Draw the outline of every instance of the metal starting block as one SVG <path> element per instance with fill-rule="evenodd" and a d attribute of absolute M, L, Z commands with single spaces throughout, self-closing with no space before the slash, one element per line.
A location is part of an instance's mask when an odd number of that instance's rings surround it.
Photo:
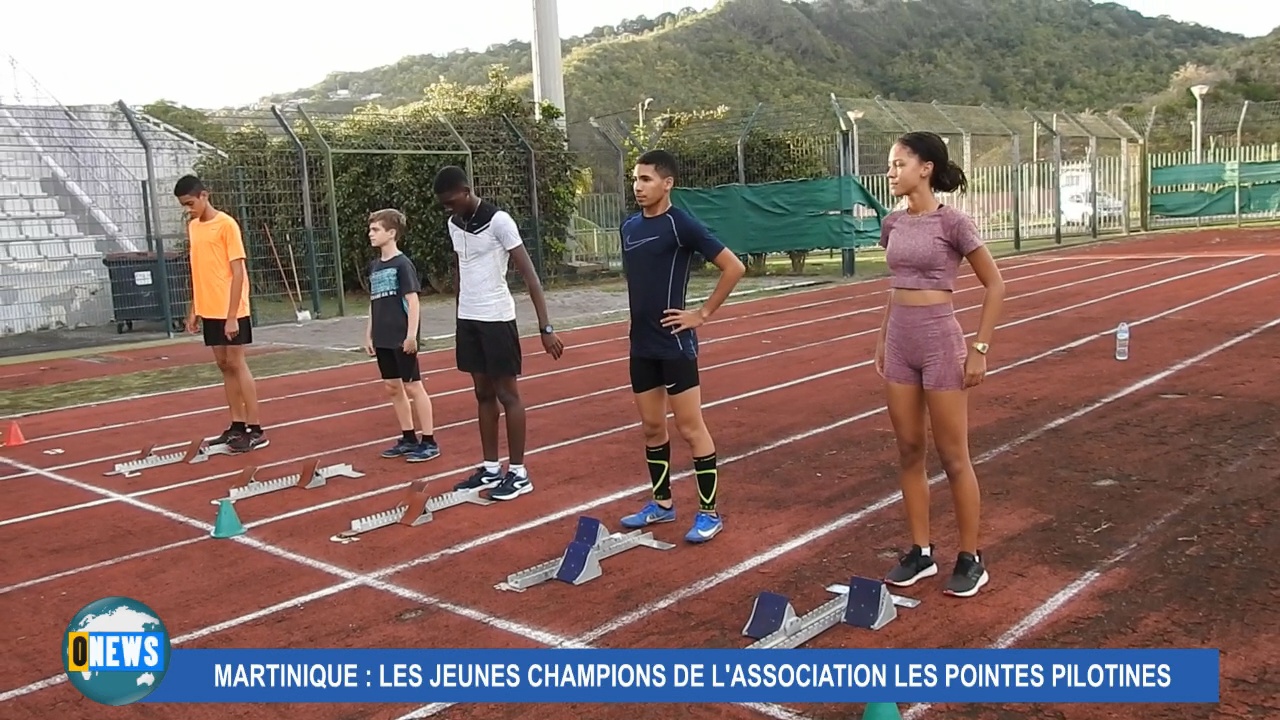
<path fill-rule="evenodd" d="M 741 634 L 757 640 L 746 649 L 793 649 L 840 623 L 865 629 L 879 630 L 897 617 L 896 606 L 917 607 L 920 601 L 892 595 L 886 584 L 879 580 L 854 576 L 848 585 L 830 586 L 827 590 L 839 593 L 836 597 L 802 616 L 797 616 L 789 600 L 785 596 L 769 592 L 761 592 L 755 600 L 751 614 Z"/>
<path fill-rule="evenodd" d="M 484 506 L 496 502 L 480 495 L 480 489 L 453 491 L 433 496 L 426 496 L 427 481 L 420 480 L 412 482 L 398 504 L 390 509 L 351 521 L 349 529 L 330 538 L 334 542 L 346 543 L 355 540 L 357 536 L 380 528 L 396 525 L 415 527 L 431 521 L 435 512 L 468 503 Z"/>
<path fill-rule="evenodd" d="M 248 467 L 243 469 L 238 477 L 240 484 L 232 487 L 226 497 L 212 500 L 210 504 L 219 505 L 224 499 L 233 503 L 246 498 L 258 496 L 294 487 L 305 489 L 313 489 L 325 485 L 328 479 L 335 477 L 360 478 L 365 474 L 354 470 L 352 464 L 337 464 L 325 467 L 318 467 L 318 459 L 304 463 L 300 473 L 261 482 L 255 478 L 257 467 Z"/>
<path fill-rule="evenodd" d="M 163 454 L 155 454 L 156 445 L 152 445 L 145 450 L 140 458 L 115 464 L 113 470 L 104 473 L 105 476 L 120 475 L 127 477 L 137 477 L 142 470 L 185 462 L 189 464 L 193 464 L 206 461 L 211 454 L 233 454 L 226 444 L 209 445 L 202 437 L 190 442 L 187 450 Z"/>
<path fill-rule="evenodd" d="M 496 589 L 522 592 L 530 587 L 554 579 L 574 585 L 581 585 L 602 575 L 600 561 L 633 548 L 642 546 L 660 550 L 668 550 L 674 548 L 673 544 L 654 539 L 651 532 L 634 531 L 610 534 L 601 522 L 594 518 L 583 516 L 579 518 L 573 540 L 566 547 L 561 557 L 509 575 L 506 581 L 495 586 Z"/>

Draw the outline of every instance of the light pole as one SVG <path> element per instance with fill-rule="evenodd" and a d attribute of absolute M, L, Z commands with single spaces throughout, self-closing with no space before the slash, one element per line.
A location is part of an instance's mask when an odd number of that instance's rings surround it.
<path fill-rule="evenodd" d="M 639 125 L 642 129 L 645 125 L 645 118 L 646 112 L 650 106 L 654 102 L 654 98 L 648 97 L 637 105 Z"/>
<path fill-rule="evenodd" d="M 852 129 L 852 138 L 853 172 L 855 177 L 860 176 L 860 145 L 858 125 L 858 120 L 864 117 L 864 112 L 860 110 L 855 109 L 846 111 L 846 114 L 851 121 Z"/>
<path fill-rule="evenodd" d="M 1194 143 L 1195 164 L 1200 164 L 1202 160 L 1203 126 L 1203 99 L 1206 94 L 1210 90 L 1210 86 L 1203 84 L 1191 86 L 1190 91 L 1196 99 L 1196 114 Z"/>
<path fill-rule="evenodd" d="M 561 117 L 556 123 L 563 131 L 566 126 L 565 112 L 566 108 L 563 80 L 562 51 L 558 18 L 557 0 L 533 0 L 534 36 L 531 46 L 532 56 L 534 95 L 535 103 L 549 102 L 560 111 Z"/>

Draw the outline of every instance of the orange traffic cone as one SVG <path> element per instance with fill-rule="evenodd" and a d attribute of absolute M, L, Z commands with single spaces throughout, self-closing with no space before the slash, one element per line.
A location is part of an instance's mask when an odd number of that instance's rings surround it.
<path fill-rule="evenodd" d="M 2 445 L 5 447 L 14 447 L 22 445 L 26 443 L 25 439 L 19 426 L 16 421 L 11 421 L 5 434 Z"/>

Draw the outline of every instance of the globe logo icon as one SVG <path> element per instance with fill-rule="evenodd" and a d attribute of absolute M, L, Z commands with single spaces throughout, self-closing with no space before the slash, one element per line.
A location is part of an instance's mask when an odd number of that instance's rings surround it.
<path fill-rule="evenodd" d="M 62 645 L 63 659 L 69 681 L 86 698 L 105 705 L 121 706 L 139 702 L 148 696 L 161 682 L 169 665 L 171 650 L 168 633 L 157 613 L 143 603 L 130 598 L 117 596 L 100 599 L 82 608 L 69 623 Z"/>

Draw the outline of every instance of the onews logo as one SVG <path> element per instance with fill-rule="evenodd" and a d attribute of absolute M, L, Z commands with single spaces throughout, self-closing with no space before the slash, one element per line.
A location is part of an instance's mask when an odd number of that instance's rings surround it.
<path fill-rule="evenodd" d="M 168 632 L 158 615 L 146 605 L 127 597 L 107 597 L 83 607 L 69 622 L 62 645 L 63 662 L 70 682 L 86 698 L 105 705 L 120 706 L 138 702 L 145 698 L 159 685 L 168 667 L 171 650 Z"/>

